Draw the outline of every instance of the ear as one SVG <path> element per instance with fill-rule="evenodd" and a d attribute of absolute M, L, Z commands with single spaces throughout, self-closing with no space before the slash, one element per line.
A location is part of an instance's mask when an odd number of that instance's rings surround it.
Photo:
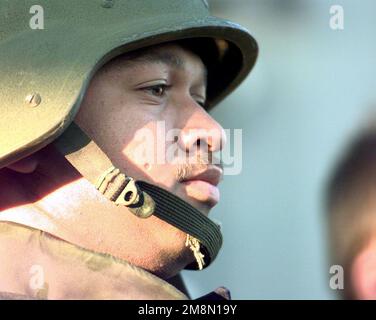
<path fill-rule="evenodd" d="M 20 160 L 7 166 L 8 169 L 21 173 L 30 173 L 34 172 L 37 167 L 39 163 L 38 159 L 36 155 L 31 155 Z"/>
<path fill-rule="evenodd" d="M 368 300 L 372 300 L 376 299 L 376 240 L 372 240 L 369 244 L 364 247 L 356 256 L 354 260 L 352 265 L 351 276 L 352 287 L 354 292 L 353 293 L 356 299 Z"/>

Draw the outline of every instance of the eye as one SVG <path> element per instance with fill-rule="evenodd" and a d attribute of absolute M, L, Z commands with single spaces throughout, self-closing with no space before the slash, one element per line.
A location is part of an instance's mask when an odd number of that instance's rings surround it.
<path fill-rule="evenodd" d="M 165 84 L 160 84 L 152 86 L 150 86 L 142 89 L 155 96 L 158 97 L 163 97 L 165 94 L 167 90 L 170 86 L 169 86 Z"/>

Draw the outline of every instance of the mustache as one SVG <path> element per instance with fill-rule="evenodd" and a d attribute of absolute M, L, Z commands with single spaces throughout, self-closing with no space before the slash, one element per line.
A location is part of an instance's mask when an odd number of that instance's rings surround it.
<path fill-rule="evenodd" d="M 216 166 L 222 170 L 223 172 L 223 164 L 222 160 L 218 160 L 218 159 L 209 154 L 204 156 L 199 156 L 195 159 L 195 163 L 190 163 L 180 164 L 177 166 L 176 173 L 176 179 L 179 183 L 189 178 L 198 172 L 204 171 L 208 169 L 212 166 Z"/>

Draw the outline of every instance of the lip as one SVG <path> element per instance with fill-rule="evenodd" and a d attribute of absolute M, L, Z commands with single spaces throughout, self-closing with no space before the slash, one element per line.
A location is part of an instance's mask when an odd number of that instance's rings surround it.
<path fill-rule="evenodd" d="M 205 170 L 199 173 L 195 174 L 192 175 L 182 181 L 182 182 L 197 181 L 203 181 L 208 183 L 216 187 L 219 183 L 220 182 L 223 175 L 223 173 L 222 169 L 217 166 L 211 165 Z"/>
<path fill-rule="evenodd" d="M 188 178 L 183 180 L 182 183 L 185 187 L 187 193 L 189 197 L 194 199 L 197 201 L 205 203 L 211 207 L 215 206 L 219 202 L 220 194 L 219 190 L 217 186 L 222 178 L 222 169 L 213 166 L 197 174 L 193 175 Z"/>

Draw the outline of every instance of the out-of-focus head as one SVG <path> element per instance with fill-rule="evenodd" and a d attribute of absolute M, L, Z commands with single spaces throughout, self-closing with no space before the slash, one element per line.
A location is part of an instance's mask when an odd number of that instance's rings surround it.
<path fill-rule="evenodd" d="M 376 175 L 376 129 L 372 127 L 356 137 L 349 146 L 341 160 L 337 165 L 328 185 L 327 202 L 327 209 L 329 220 L 329 231 L 331 264 L 342 266 L 344 273 L 344 285 L 342 297 L 346 299 L 376 299 L 376 293 Z"/>

